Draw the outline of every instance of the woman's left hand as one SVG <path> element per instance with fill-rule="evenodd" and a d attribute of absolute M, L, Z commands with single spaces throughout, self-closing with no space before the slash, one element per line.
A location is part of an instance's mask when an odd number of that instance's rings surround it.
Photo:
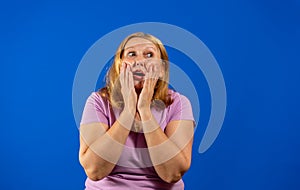
<path fill-rule="evenodd" d="M 139 96 L 137 106 L 138 112 L 141 114 L 143 114 L 143 112 L 148 111 L 150 110 L 150 106 L 151 102 L 154 92 L 155 87 L 159 77 L 159 66 L 158 68 L 157 64 L 151 64 L 148 68 L 148 70 L 145 76 L 145 79 L 142 90 Z"/>

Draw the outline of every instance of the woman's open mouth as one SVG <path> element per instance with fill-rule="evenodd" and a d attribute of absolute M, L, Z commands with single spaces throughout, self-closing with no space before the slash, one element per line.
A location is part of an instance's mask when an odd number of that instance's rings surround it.
<path fill-rule="evenodd" d="M 143 80 L 145 75 L 143 72 L 139 71 L 135 71 L 134 73 L 133 71 L 133 79 L 139 81 Z"/>

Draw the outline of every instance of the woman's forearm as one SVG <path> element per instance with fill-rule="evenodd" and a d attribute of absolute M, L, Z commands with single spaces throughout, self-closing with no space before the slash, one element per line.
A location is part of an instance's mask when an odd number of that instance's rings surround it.
<path fill-rule="evenodd" d="M 184 147 L 192 140 L 192 134 L 187 135 L 183 136 L 175 132 L 176 133 L 169 138 L 160 127 L 156 121 L 153 117 L 151 112 L 145 112 L 141 114 L 142 123 L 144 123 L 143 128 L 147 131 L 146 127 L 151 126 L 151 131 L 144 133 L 148 148 L 151 160 L 158 175 L 165 181 L 170 183 L 175 182 L 181 179 L 182 175 L 189 169 L 191 161 L 190 157 L 186 157 L 183 151 Z"/>
<path fill-rule="evenodd" d="M 151 159 L 154 165 L 154 167 L 158 175 L 165 181 L 169 183 L 178 181 L 189 168 L 190 166 L 190 160 L 187 159 L 181 151 L 179 147 L 178 147 L 167 137 L 163 131 L 159 127 L 159 129 L 145 135 Z"/>
<path fill-rule="evenodd" d="M 83 136 L 82 134 L 88 134 L 83 131 L 82 130 L 81 135 L 84 138 L 87 145 L 86 150 L 81 153 L 80 157 L 80 161 L 84 168 L 88 177 L 93 180 L 97 180 L 101 179 L 106 176 L 111 172 L 115 165 L 118 161 L 122 152 L 123 146 L 119 146 L 125 144 L 127 138 L 130 131 L 131 125 L 132 127 L 133 119 L 132 114 L 124 110 L 120 115 L 118 119 L 108 130 L 103 132 L 102 134 L 97 137 L 91 137 L 94 135 L 93 132 L 89 132 L 90 136 L 90 139 L 88 135 Z"/>

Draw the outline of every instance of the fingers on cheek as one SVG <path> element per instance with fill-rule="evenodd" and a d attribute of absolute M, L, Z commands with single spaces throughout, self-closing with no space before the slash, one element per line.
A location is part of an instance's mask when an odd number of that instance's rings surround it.
<path fill-rule="evenodd" d="M 127 71 L 126 70 L 126 63 L 124 62 L 123 61 L 120 67 L 120 73 Z"/>
<path fill-rule="evenodd" d="M 155 66 L 153 65 L 151 66 L 150 75 L 150 79 L 152 82 L 155 77 L 155 68 L 154 70 Z"/>
<path fill-rule="evenodd" d="M 130 77 L 130 69 L 128 65 L 127 64 L 126 71 L 126 80 L 128 85 L 129 85 Z"/>
<path fill-rule="evenodd" d="M 153 69 L 155 66 L 156 65 L 152 63 L 149 67 L 148 71 L 151 73 L 153 73 Z"/>
<path fill-rule="evenodd" d="M 128 78 L 129 86 L 132 87 L 133 85 L 133 75 L 131 71 L 129 71 Z"/>
<path fill-rule="evenodd" d="M 155 81 L 158 77 L 159 69 L 157 65 L 153 65 L 152 70 L 152 76 Z"/>
<path fill-rule="evenodd" d="M 151 65 L 151 68 L 150 70 L 152 77 L 155 71 L 155 65 Z"/>
<path fill-rule="evenodd" d="M 119 80 L 122 86 L 124 83 L 124 71 L 122 71 L 119 76 Z"/>
<path fill-rule="evenodd" d="M 161 71 L 161 67 L 159 66 L 157 66 L 156 69 L 156 78 L 159 78 L 160 76 Z"/>

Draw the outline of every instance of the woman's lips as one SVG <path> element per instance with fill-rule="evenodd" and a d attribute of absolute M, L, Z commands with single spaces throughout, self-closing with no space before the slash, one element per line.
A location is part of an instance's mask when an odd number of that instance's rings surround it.
<path fill-rule="evenodd" d="M 134 73 L 133 71 L 133 76 L 134 80 L 136 80 L 140 81 L 144 79 L 145 74 L 144 73 L 139 71 L 135 71 Z"/>
<path fill-rule="evenodd" d="M 133 72 L 133 75 L 141 76 L 145 76 L 145 74 L 141 72 Z"/>

